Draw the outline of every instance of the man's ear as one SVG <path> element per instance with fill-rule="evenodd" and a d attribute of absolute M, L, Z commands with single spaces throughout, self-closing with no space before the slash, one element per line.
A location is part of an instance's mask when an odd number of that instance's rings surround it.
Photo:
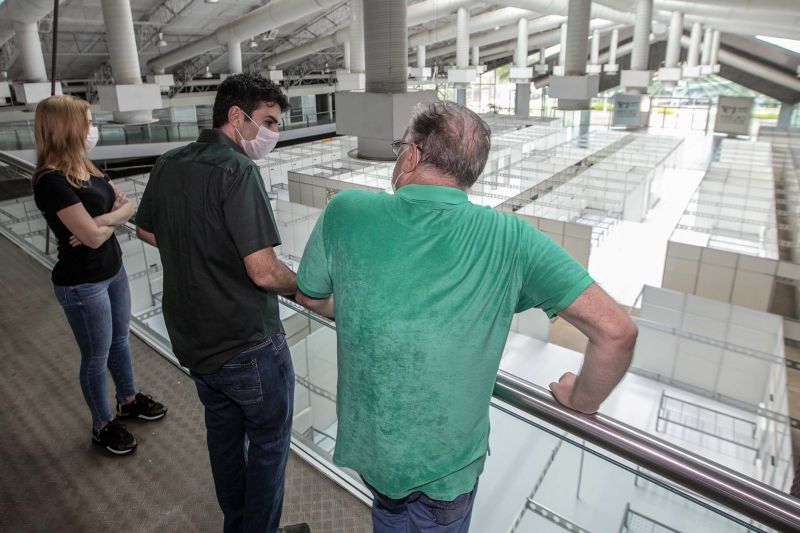
<path fill-rule="evenodd" d="M 242 114 L 241 110 L 238 106 L 234 106 L 229 107 L 227 115 L 228 122 L 235 127 L 238 128 L 241 126 L 240 121 L 241 123 Z"/>

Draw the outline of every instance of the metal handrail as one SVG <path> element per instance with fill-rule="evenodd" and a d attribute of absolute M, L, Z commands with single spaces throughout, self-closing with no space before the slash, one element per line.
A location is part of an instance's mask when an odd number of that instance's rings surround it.
<path fill-rule="evenodd" d="M 776 489 L 602 414 L 586 415 L 564 407 L 555 401 L 550 391 L 504 371 L 499 370 L 493 396 L 515 407 L 653 472 L 665 478 L 763 524 L 781 531 L 800 531 L 800 501 Z"/>

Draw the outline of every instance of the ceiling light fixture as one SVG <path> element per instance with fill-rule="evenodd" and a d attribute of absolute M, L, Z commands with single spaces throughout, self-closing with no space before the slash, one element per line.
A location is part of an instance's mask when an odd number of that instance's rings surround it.
<path fill-rule="evenodd" d="M 162 31 L 157 34 L 158 38 L 156 45 L 158 47 L 166 47 L 168 44 L 164 39 Z"/>
<path fill-rule="evenodd" d="M 212 4 L 220 3 L 219 2 L 219 0 L 205 0 L 205 3 Z"/>
<path fill-rule="evenodd" d="M 211 67 L 207 66 L 205 68 L 205 72 L 202 77 L 208 79 L 213 78 L 213 74 L 211 73 L 210 68 Z"/>
<path fill-rule="evenodd" d="M 258 47 L 258 45 L 255 39 L 251 38 L 251 39 L 249 42 L 249 47 L 252 49 L 254 49 Z"/>

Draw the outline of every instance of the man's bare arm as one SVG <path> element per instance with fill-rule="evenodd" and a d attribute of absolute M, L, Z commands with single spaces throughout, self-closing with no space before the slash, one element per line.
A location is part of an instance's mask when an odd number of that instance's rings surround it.
<path fill-rule="evenodd" d="M 297 290 L 294 273 L 282 262 L 278 259 L 272 248 L 263 248 L 244 257 L 244 263 L 249 277 L 256 285 L 263 289 L 284 296 L 293 297 Z"/>
<path fill-rule="evenodd" d="M 598 285 L 592 284 L 568 307 L 558 315 L 576 327 L 589 338 L 589 342 L 586 349 L 584 363 L 578 375 L 567 373 L 562 376 L 558 383 L 551 383 L 550 387 L 556 399 L 565 406 L 586 413 L 594 413 L 623 377 L 630 364 L 638 331 L 635 324 L 610 296 L 603 291 Z"/>
<path fill-rule="evenodd" d="M 317 299 L 307 296 L 298 290 L 296 294 L 296 302 L 317 314 L 331 318 L 335 318 L 334 303 L 334 296 L 332 295 L 326 298 L 321 299 Z"/>
<path fill-rule="evenodd" d="M 138 238 L 143 241 L 151 245 L 152 246 L 157 247 L 156 239 L 154 233 L 145 230 L 137 226 L 136 233 Z"/>

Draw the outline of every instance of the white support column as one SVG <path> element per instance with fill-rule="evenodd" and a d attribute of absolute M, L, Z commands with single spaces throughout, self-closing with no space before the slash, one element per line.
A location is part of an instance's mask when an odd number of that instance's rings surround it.
<path fill-rule="evenodd" d="M 156 84 L 143 84 L 142 82 L 131 8 L 129 0 L 101 0 L 101 4 L 106 32 L 106 37 L 115 84 L 111 86 L 100 86 L 98 90 L 102 110 L 113 111 L 115 121 L 125 123 L 146 123 L 152 121 L 152 109 L 161 107 L 160 85 Z"/>
<path fill-rule="evenodd" d="M 648 69 L 649 65 L 650 37 L 652 25 L 653 0 L 638 0 L 634 27 L 633 46 L 631 56 L 630 69 L 622 72 L 621 84 L 627 92 L 642 94 L 646 92 L 651 80 L 651 73 Z"/>
<path fill-rule="evenodd" d="M 711 49 L 709 59 L 709 64 L 712 68 L 712 72 L 717 72 L 719 67 L 718 66 L 718 61 L 720 46 L 720 31 L 715 29 L 712 34 Z"/>
<path fill-rule="evenodd" d="M 480 46 L 476 45 L 472 47 L 471 65 L 476 67 L 480 66 Z"/>
<path fill-rule="evenodd" d="M 470 67 L 469 59 L 469 54 L 470 50 L 469 45 L 469 10 L 465 7 L 459 7 L 456 14 L 456 68 L 448 71 L 448 81 L 455 84 L 455 90 L 456 102 L 462 105 L 466 105 L 466 90 L 467 84 L 473 81 L 477 76 L 477 69 Z"/>
<path fill-rule="evenodd" d="M 527 66 L 528 54 L 528 22 L 525 17 L 521 17 L 518 22 L 517 27 L 517 40 L 514 55 L 514 64 L 511 69 L 510 77 L 516 81 L 515 106 L 515 113 L 517 116 L 526 117 L 530 115 L 530 81 L 533 75 L 533 69 Z"/>
<path fill-rule="evenodd" d="M 649 55 L 649 41 L 652 28 L 652 22 L 653 0 L 638 0 L 634 29 L 633 46 L 631 58 L 631 70 L 640 71 L 644 71 L 648 70 Z"/>
<path fill-rule="evenodd" d="M 523 68 L 527 67 L 528 45 L 528 40 L 527 19 L 523 17 L 519 19 L 517 26 L 517 39 L 514 57 L 514 66 L 518 68 Z"/>
<path fill-rule="evenodd" d="M 343 41 L 343 69 L 350 73 L 351 67 L 351 45 L 349 40 Z"/>
<path fill-rule="evenodd" d="M 552 79 L 550 86 L 550 96 L 558 99 L 558 108 L 564 110 L 586 110 L 590 108 L 591 100 L 597 93 L 599 88 L 599 77 L 595 75 L 587 75 L 587 58 L 589 46 L 588 36 L 590 28 L 592 0 L 569 0 L 564 71 L 564 76 Z M 599 44 L 599 31 L 594 36 Z"/>
<path fill-rule="evenodd" d="M 365 70 L 364 22 L 363 0 L 350 0 L 350 35 L 351 57 L 351 72 L 363 74 Z"/>
<path fill-rule="evenodd" d="M 590 51 L 590 57 L 589 64 L 587 67 L 587 72 L 591 74 L 601 73 L 602 67 L 599 63 L 600 37 L 600 33 L 598 29 L 595 29 L 592 33 L 592 37 Z"/>
<path fill-rule="evenodd" d="M 683 17 L 682 13 L 678 11 L 674 11 L 671 17 L 665 60 L 665 67 L 670 68 L 678 66 L 680 58 L 681 45 L 680 43 L 683 32 Z"/>
<path fill-rule="evenodd" d="M 101 4 L 106 32 L 106 39 L 109 50 L 110 62 L 116 84 L 142 84 L 131 9 L 129 0 L 102 0 Z"/>
<path fill-rule="evenodd" d="M 619 72 L 619 66 L 617 63 L 617 53 L 619 38 L 619 33 L 618 29 L 613 29 L 611 35 L 608 54 L 608 61 L 606 65 L 604 65 L 604 72 L 612 74 Z"/>
<path fill-rule="evenodd" d="M 683 35 L 683 17 L 682 13 L 678 11 L 674 11 L 671 16 L 668 38 L 665 57 L 664 67 L 659 70 L 659 77 L 661 82 L 667 87 L 674 87 L 676 82 L 682 78 L 682 71 L 679 64 L 681 48 L 681 39 Z"/>
<path fill-rule="evenodd" d="M 408 91 L 408 32 L 406 0 L 370 0 L 364 3 L 364 36 L 366 91 L 345 91 L 336 93 L 336 132 L 342 135 L 353 135 L 357 137 L 357 156 L 364 159 L 377 160 L 392 160 L 396 158 L 390 143 L 404 134 L 415 107 L 419 104 L 436 100 L 436 91 Z M 351 69 L 356 63 L 351 55 Z M 351 53 L 353 45 L 351 38 Z"/>
<path fill-rule="evenodd" d="M 698 22 L 693 22 L 690 35 L 690 43 L 687 55 L 687 60 L 683 70 L 684 77 L 689 78 L 695 78 L 700 75 L 699 62 L 699 54 L 702 35 L 702 25 Z"/>
<path fill-rule="evenodd" d="M 704 33 L 702 46 L 701 63 L 702 66 L 706 66 L 710 64 L 711 44 L 713 31 L 710 27 L 706 27 Z"/>
<path fill-rule="evenodd" d="M 460 7 L 457 12 L 456 61 L 456 67 L 459 69 L 466 69 L 469 65 L 469 11 L 464 7 Z"/>
<path fill-rule="evenodd" d="M 546 61 L 547 60 L 546 51 L 546 47 L 540 47 L 539 54 L 539 59 L 538 63 L 534 67 L 534 71 L 538 74 L 543 75 L 549 73 L 549 67 Z"/>
<path fill-rule="evenodd" d="M 344 69 L 337 71 L 337 91 L 363 90 L 366 84 L 365 67 L 364 22 L 364 0 L 350 0 L 349 29 L 349 39 L 345 39 L 346 64 Z"/>
<path fill-rule="evenodd" d="M 16 35 L 16 42 L 19 49 L 22 66 L 24 81 L 30 83 L 47 82 L 48 78 L 38 30 L 38 22 L 30 23 L 15 23 L 14 28 Z"/>
<path fill-rule="evenodd" d="M 417 50 L 417 66 L 420 68 L 424 68 L 426 64 L 426 45 L 418 45 Z"/>
<path fill-rule="evenodd" d="M 227 46 L 228 60 L 228 69 L 230 74 L 243 73 L 242 58 L 242 54 L 240 42 L 237 40 L 230 40 Z"/>
<path fill-rule="evenodd" d="M 558 60 L 553 71 L 554 75 L 564 75 L 565 62 L 567 45 L 567 23 L 562 23 L 560 27 L 560 32 L 559 51 Z"/>

